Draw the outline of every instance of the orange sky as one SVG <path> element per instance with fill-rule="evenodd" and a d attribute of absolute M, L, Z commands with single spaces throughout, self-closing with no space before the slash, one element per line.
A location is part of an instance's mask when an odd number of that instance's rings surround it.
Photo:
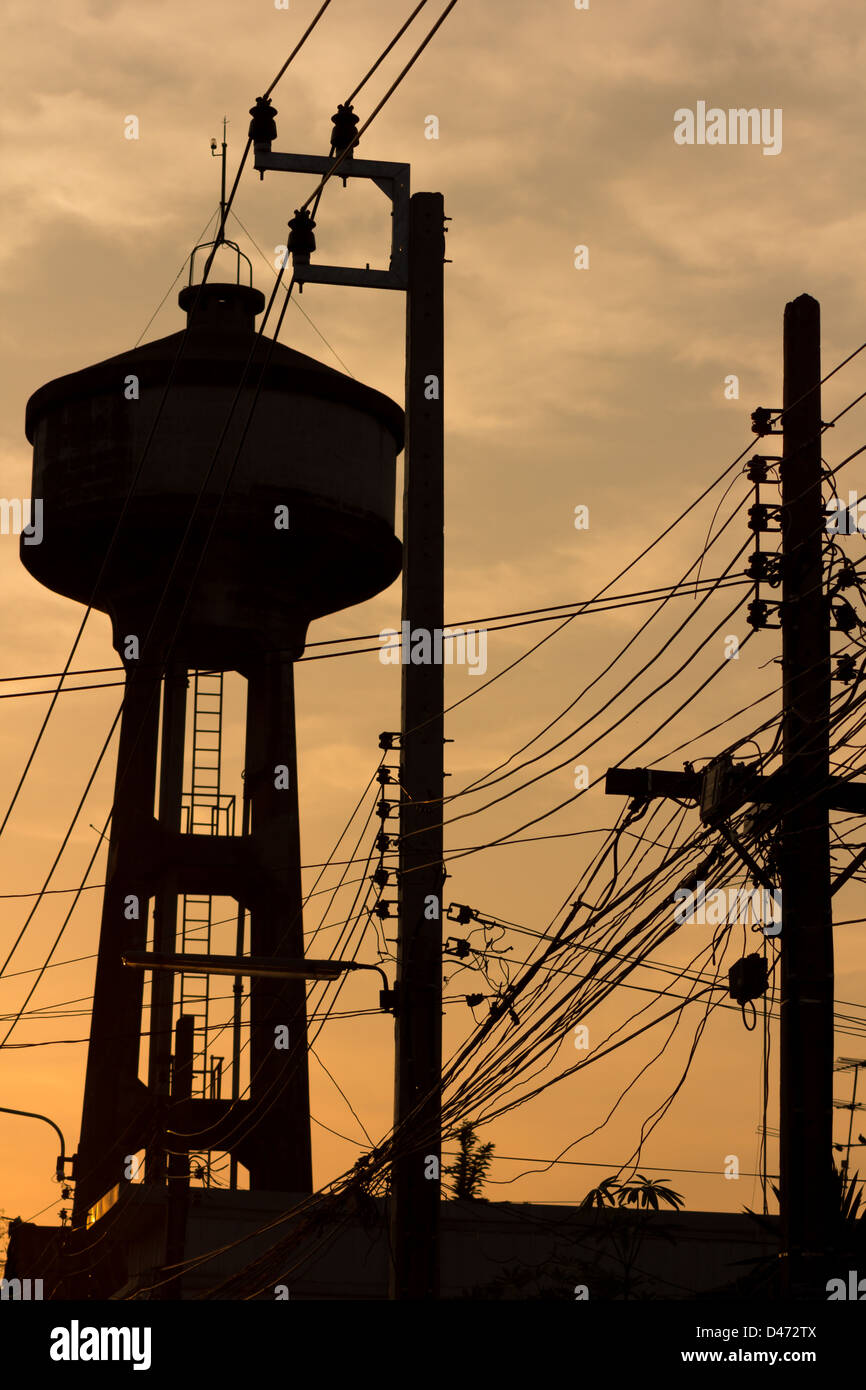
<path fill-rule="evenodd" d="M 854 1 L 646 5 L 634 0 L 577 11 L 570 1 L 463 0 L 362 143 L 365 156 L 411 162 L 413 189 L 443 191 L 449 217 L 447 279 L 447 618 L 454 624 L 591 597 L 748 445 L 751 410 L 781 404 L 781 317 L 785 302 L 806 291 L 822 302 L 825 371 L 864 339 L 861 26 Z M 30 452 L 23 432 L 25 400 L 41 383 L 124 350 L 138 340 L 218 201 L 218 168 L 208 149 L 228 115 L 231 165 L 241 151 L 252 99 L 265 88 L 317 6 L 192 0 L 183 7 L 77 0 L 49 9 L 10 0 L 5 17 L 10 63 L 0 105 L 4 148 L 2 494 L 30 496 Z M 754 1172 L 761 1110 L 761 1032 L 747 1033 L 736 1009 L 715 1011 L 682 1091 L 644 1149 L 641 1168 L 669 1177 L 691 1208 L 738 1210 L 760 1197 L 753 1178 L 723 1179 L 727 1154 Z M 399 670 L 369 655 L 302 665 L 297 682 L 303 860 L 325 861 L 378 759 L 378 732 L 398 724 Z M 645 607 L 578 619 L 490 689 L 464 669 L 447 669 L 448 703 L 473 695 L 448 718 L 450 793 L 497 766 L 556 716 L 647 618 Z M 626 700 L 646 704 L 584 756 L 577 736 L 526 774 L 571 761 L 488 811 L 489 796 L 459 798 L 445 839 L 449 851 L 505 835 L 572 796 L 574 762 L 598 777 L 650 733 L 722 658 L 722 635 L 711 639 L 684 675 L 650 698 L 690 650 L 680 638 L 644 678 L 635 674 L 674 629 L 664 617 L 535 752 L 572 728 L 627 682 Z M 47 1113 L 76 1142 L 86 1050 L 87 1031 L 100 893 L 85 893 L 54 956 L 67 963 L 48 970 L 11 1042 L 0 1058 L 0 1104 Z M 566 835 L 455 859 L 445 899 L 543 932 L 572 891 L 596 840 L 572 832 L 610 825 L 623 805 L 596 787 L 525 834 Z M 116 688 L 63 696 L 0 843 L 2 893 L 25 895 L 41 887 L 119 702 Z M 387 1133 L 392 1099 L 392 1022 L 377 1016 L 330 1022 L 315 1050 L 351 1102 L 355 1115 L 317 1062 L 311 1062 L 314 1156 L 318 1181 L 342 1171 L 367 1143 Z M 280 149 L 326 150 L 331 113 L 408 14 L 408 0 L 338 0 L 275 93 Z M 614 1098 L 662 1043 L 659 1030 L 483 1129 L 501 1155 L 549 1159 L 602 1122 Z M 538 1172 L 487 1193 L 522 1200 L 576 1200 L 636 1147 L 641 1125 L 680 1077 L 697 1017 L 688 1016 L 658 1061 L 629 1092 L 608 1123 L 567 1155 L 589 1165 Z M 401 399 L 404 307 L 401 295 L 310 285 L 299 303 L 354 376 Z M 703 760 L 758 722 L 756 715 L 698 737 L 777 681 L 778 633 L 766 632 L 632 762 Z M 81 618 L 76 606 L 40 588 L 20 566 L 16 538 L 0 536 L 4 605 L 1 677 L 60 671 Z M 289 215 L 311 189 L 310 178 L 246 172 L 230 224 L 266 292 Z M 375 188 L 334 183 L 324 195 L 316 233 L 323 262 L 382 264 L 388 246 L 387 204 Z M 56 1143 L 45 1125 L 0 1114 L 0 1211 L 25 1217 L 60 1206 L 51 1178 Z M 698 103 L 783 111 L 783 150 L 769 159 L 756 147 L 680 146 L 673 139 L 675 111 Z M 619 585 L 623 593 L 676 581 L 705 543 L 719 490 Z M 62 921 L 69 895 L 46 897 L 0 985 L 0 1012 L 16 1012 Z M 4 812 L 48 703 L 43 695 L 0 704 L 0 779 Z M 111 803 L 112 748 L 50 886 L 77 885 Z M 309 639 L 371 633 L 399 623 L 399 585 L 372 602 L 314 626 Z M 837 929 L 837 993 L 864 1019 L 863 925 Z M 550 629 L 539 625 L 489 635 L 487 676 L 495 675 Z M 92 616 L 75 667 L 113 666 L 107 619 Z M 339 366 L 306 317 L 290 307 L 282 341 Z M 825 420 L 865 389 L 862 357 L 827 385 Z M 588 1022 L 599 1040 L 650 996 L 623 991 Z M 849 412 L 826 443 L 831 463 L 861 444 L 862 406 Z M 707 558 L 705 574 L 718 574 L 747 536 L 744 511 Z M 229 781 L 239 773 L 240 703 L 231 695 L 226 722 Z M 6 897 L 0 918 L 3 941 L 15 939 L 33 899 Z M 693 925 L 656 954 L 679 966 L 704 944 Z M 465 1002 L 446 1007 L 446 1049 L 456 1048 L 473 1023 Z M 179 329 L 178 281 L 148 329 L 148 339 Z M 401 65 L 395 54 L 357 103 L 363 118 Z M 695 646 L 734 604 L 719 594 L 695 623 Z M 370 978 L 347 985 L 338 1008 L 371 1007 Z M 834 899 L 840 921 L 862 915 L 862 892 L 855 887 Z M 478 974 L 461 973 L 445 997 L 488 988 Z M 633 984 L 662 990 L 672 977 L 641 969 Z M 327 923 L 346 917 L 354 887 L 336 898 Z M 861 1056 L 859 1037 L 838 1036 L 837 1054 Z M 532 939 L 512 934 L 513 957 L 527 960 Z M 328 898 L 315 897 L 305 920 L 311 933 Z M 846 485 L 866 491 L 866 473 L 853 464 Z M 774 1026 L 769 1124 L 776 1126 Z M 124 139 L 124 117 L 138 115 L 140 139 Z M 589 506 L 589 530 L 574 529 L 576 505 Z M 743 606 L 723 633 L 747 634 Z M 739 377 L 739 400 L 725 399 L 725 377 Z M 574 268 L 577 244 L 589 247 L 589 269 Z M 493 1177 L 511 1179 L 522 1166 L 501 1162 Z M 428 115 L 439 116 L 439 139 L 424 138 Z M 747 492 L 736 483 L 720 516 Z M 41 688 L 29 679 L 2 692 Z"/>

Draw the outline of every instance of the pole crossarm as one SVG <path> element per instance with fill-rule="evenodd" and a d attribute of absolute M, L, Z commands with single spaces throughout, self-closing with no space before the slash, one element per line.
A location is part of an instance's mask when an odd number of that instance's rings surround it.
<path fill-rule="evenodd" d="M 847 866 L 833 881 L 831 887 L 831 895 L 834 895 L 866 862 L 866 848 L 863 848 L 851 861 Z"/>
<path fill-rule="evenodd" d="M 782 807 L 789 801 L 801 800 L 783 769 L 765 777 L 744 766 L 727 765 L 728 778 L 718 776 L 719 762 L 713 762 L 702 773 L 636 768 L 612 768 L 606 773 L 605 790 L 607 794 L 630 796 L 640 800 L 664 797 L 694 801 L 701 805 L 701 818 L 708 824 L 715 824 L 749 802 Z M 831 775 L 827 780 L 827 809 L 866 815 L 866 784 Z"/>
<path fill-rule="evenodd" d="M 334 176 L 342 179 L 359 178 L 370 180 L 383 192 L 392 204 L 392 228 L 389 270 L 309 264 L 294 264 L 295 280 L 299 283 L 325 283 L 384 289 L 406 290 L 408 286 L 408 239 L 410 180 L 410 164 L 345 157 Z M 272 152 L 268 144 L 254 144 L 255 169 L 261 172 L 268 170 L 325 175 L 333 169 L 334 159 L 324 156 Z"/>

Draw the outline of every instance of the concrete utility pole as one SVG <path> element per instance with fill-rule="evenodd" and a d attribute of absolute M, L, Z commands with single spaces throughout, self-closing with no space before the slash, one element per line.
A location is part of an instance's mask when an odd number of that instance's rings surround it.
<path fill-rule="evenodd" d="M 821 495 L 820 309 L 816 301 L 805 294 L 786 306 L 784 321 L 784 369 L 783 428 L 758 432 L 785 435 L 781 462 L 783 739 L 781 771 L 766 777 L 723 756 L 700 773 L 618 768 L 607 772 L 606 791 L 643 799 L 671 795 L 699 801 L 703 823 L 713 826 L 740 857 L 756 882 L 773 887 L 765 869 L 753 859 L 729 823 L 736 810 L 749 802 L 779 806 L 781 834 L 779 869 L 782 889 L 780 1087 L 780 1173 L 783 1285 L 789 1297 L 824 1297 L 824 1262 L 829 1252 L 834 1214 L 832 1163 L 834 984 L 831 897 L 866 859 L 864 851 L 831 883 L 829 811 L 833 809 L 866 813 L 866 787 L 829 773 L 830 659 L 830 599 L 824 594 L 822 550 L 826 518 Z M 745 996 L 752 999 L 765 992 L 766 978 L 756 973 Z M 736 998 L 737 975 L 731 974 L 731 993 Z"/>
<path fill-rule="evenodd" d="M 784 320 L 783 462 L 781 466 L 783 583 L 782 597 L 783 771 L 790 793 L 782 815 L 781 862 L 782 905 L 780 1035 L 780 1181 L 785 1283 L 789 1293 L 817 1296 L 832 1217 L 833 1023 L 834 987 L 829 834 L 829 750 L 830 648 L 829 601 L 824 593 L 822 548 L 825 518 L 821 495 L 820 305 L 804 294 L 786 306 Z"/>
<path fill-rule="evenodd" d="M 395 1157 L 392 1166 L 391 1231 L 391 1297 L 397 1299 L 438 1298 L 441 1141 L 442 893 L 444 878 L 442 855 L 444 688 L 442 659 L 411 663 L 412 637 L 403 656 L 400 789 L 399 904 L 396 991 Z M 319 264 L 293 255 L 293 273 L 298 284 L 323 283 L 405 291 L 407 296 L 406 414 L 402 618 L 413 632 L 421 629 L 432 655 L 443 628 L 444 543 L 443 392 L 444 334 L 444 203 L 441 193 L 409 193 L 409 165 L 356 158 L 356 140 L 345 149 L 336 172 L 331 158 L 273 151 L 273 131 L 254 131 L 255 168 L 371 180 L 392 203 L 390 260 L 388 270 Z"/>
<path fill-rule="evenodd" d="M 441 1150 L 443 802 L 444 667 L 432 659 L 434 637 L 444 627 L 444 441 L 443 412 L 444 318 L 444 207 L 441 193 L 414 194 L 410 206 L 406 379 L 407 426 L 405 455 L 403 623 L 426 632 L 431 661 L 415 665 L 403 649 L 399 873 L 399 925 L 397 961 L 395 1120 L 397 1154 L 392 1168 L 391 1233 L 393 1255 L 391 1297 L 398 1299 L 434 1299 L 439 1297 L 439 1227 Z"/>

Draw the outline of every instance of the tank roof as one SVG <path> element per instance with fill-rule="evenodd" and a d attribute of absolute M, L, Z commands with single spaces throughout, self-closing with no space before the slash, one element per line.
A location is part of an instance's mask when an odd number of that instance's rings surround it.
<path fill-rule="evenodd" d="M 164 386 L 171 379 L 173 386 L 237 386 L 252 345 L 253 353 L 247 377 L 247 385 L 317 397 L 351 406 L 375 416 L 392 432 L 399 452 L 404 442 L 404 412 L 390 397 L 302 353 L 265 337 L 254 340 L 252 333 L 232 326 L 209 332 L 194 326 L 145 344 L 44 384 L 27 400 L 24 431 L 31 445 L 39 419 L 51 409 L 77 399 L 121 390 L 127 375 L 143 376 L 148 388 Z M 187 343 L 182 356 L 177 356 L 185 338 Z"/>

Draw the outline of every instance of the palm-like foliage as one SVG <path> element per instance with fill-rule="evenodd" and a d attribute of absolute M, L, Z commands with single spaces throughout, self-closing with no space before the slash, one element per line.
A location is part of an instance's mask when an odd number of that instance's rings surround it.
<path fill-rule="evenodd" d="M 588 1193 L 581 1204 L 583 1208 L 599 1208 L 632 1206 L 643 1209 L 659 1210 L 662 1204 L 677 1210 L 684 1206 L 684 1199 L 678 1192 L 660 1182 L 637 1173 L 633 1178 L 622 1184 L 614 1177 L 606 1178 Z"/>
<path fill-rule="evenodd" d="M 455 1164 L 445 1168 L 443 1172 L 452 1178 L 451 1189 L 455 1197 L 466 1200 L 486 1200 L 481 1195 L 482 1187 L 491 1165 L 494 1148 L 492 1143 L 480 1144 L 471 1122 L 462 1125 L 458 1133 L 459 1154 Z"/>
<path fill-rule="evenodd" d="M 619 1185 L 615 1177 L 610 1177 L 603 1180 L 599 1185 L 588 1192 L 580 1205 L 583 1208 L 601 1208 L 612 1207 L 616 1205 Z"/>
<path fill-rule="evenodd" d="M 676 1210 L 684 1206 L 684 1200 L 681 1194 L 660 1182 L 638 1173 L 633 1179 L 621 1186 L 618 1196 L 618 1205 L 633 1205 L 646 1209 L 659 1210 L 661 1204 L 665 1204 Z"/>

